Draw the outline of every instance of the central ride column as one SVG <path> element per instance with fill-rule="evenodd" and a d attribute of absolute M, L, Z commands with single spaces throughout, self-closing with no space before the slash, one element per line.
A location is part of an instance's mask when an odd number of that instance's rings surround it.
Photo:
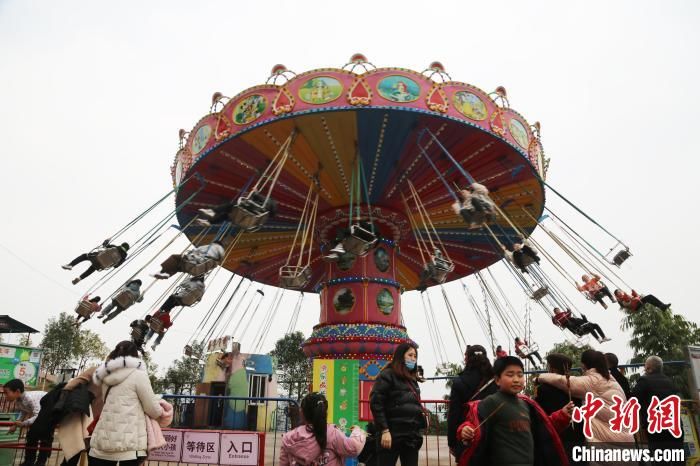
<path fill-rule="evenodd" d="M 338 261 L 327 264 L 325 281 L 320 284 L 320 318 L 311 335 L 303 345 L 305 354 L 314 359 L 313 390 L 326 393 L 329 403 L 329 421 L 344 429 L 359 421 L 371 420 L 368 402 L 370 389 L 378 374 L 391 358 L 396 346 L 403 342 L 413 343 L 409 338 L 402 323 L 401 310 L 401 285 L 396 279 L 397 274 L 395 257 L 398 251 L 393 241 L 383 239 L 363 257 L 346 254 L 342 255 Z"/>

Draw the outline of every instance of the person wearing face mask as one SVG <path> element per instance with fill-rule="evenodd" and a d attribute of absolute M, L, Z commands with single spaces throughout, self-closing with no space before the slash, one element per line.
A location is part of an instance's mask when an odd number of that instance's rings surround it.
<path fill-rule="evenodd" d="M 423 442 L 423 433 L 427 425 L 420 399 L 420 389 L 417 382 L 422 380 L 417 374 L 417 349 L 408 343 L 402 343 L 396 348 L 391 361 L 381 372 L 374 383 L 370 397 L 370 406 L 377 431 L 381 435 L 376 464 L 385 465 L 395 465 L 398 458 L 403 466 L 418 466 L 418 454 Z"/>

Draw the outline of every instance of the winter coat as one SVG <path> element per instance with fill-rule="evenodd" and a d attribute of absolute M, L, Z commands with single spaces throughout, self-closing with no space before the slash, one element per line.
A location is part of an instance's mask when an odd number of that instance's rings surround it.
<path fill-rule="evenodd" d="M 209 259 L 210 259 L 218 263 L 225 257 L 225 250 L 219 243 L 212 243 L 212 244 L 201 246 L 191 251 L 186 254 L 185 260 L 194 263 L 201 263 Z"/>
<path fill-rule="evenodd" d="M 162 322 L 163 328 L 163 329 L 167 329 L 171 327 L 172 326 L 172 322 L 170 318 L 170 314 L 167 312 L 158 312 L 153 316 Z"/>
<path fill-rule="evenodd" d="M 517 395 L 521 400 L 525 401 L 530 409 L 531 431 L 533 436 L 535 451 L 535 459 L 534 466 L 569 466 L 568 460 L 558 433 L 568 426 L 569 417 L 561 410 L 548 416 L 536 402 L 524 395 Z M 488 422 L 476 429 L 474 438 L 469 443 L 459 459 L 458 466 L 491 466 L 489 462 L 487 445 L 488 431 Z M 466 425 L 475 428 L 484 420 L 479 419 L 478 410 L 479 401 L 471 401 L 469 405 L 467 420 L 458 428 L 460 432 Z"/>
<path fill-rule="evenodd" d="M 287 433 L 282 438 L 282 444 L 280 456 L 280 466 L 297 465 L 311 465 L 344 466 L 346 457 L 356 457 L 362 450 L 366 440 L 366 433 L 356 426 L 348 437 L 334 425 L 328 423 L 326 434 L 326 449 L 322 451 L 312 431 L 308 429 L 306 425 L 302 425 Z"/>
<path fill-rule="evenodd" d="M 149 329 L 149 323 L 142 319 L 137 319 L 133 321 L 132 321 L 130 325 L 132 329 L 136 328 L 141 332 L 142 336 L 142 338 L 145 337 L 145 336 Z"/>
<path fill-rule="evenodd" d="M 550 415 L 564 407 L 569 401 L 568 391 L 562 390 L 546 383 L 537 385 L 537 394 L 534 399 L 546 414 Z M 565 429 L 559 433 L 560 438 L 563 444 L 571 464 L 587 464 L 587 462 L 578 462 L 574 463 L 572 460 L 572 447 L 585 445 L 586 441 L 583 431 L 583 423 L 569 423 Z M 571 398 L 576 406 L 581 407 L 581 400 L 577 398 Z"/>
<path fill-rule="evenodd" d="M 449 448 L 453 455 L 458 459 L 464 448 L 463 443 L 457 439 L 457 428 L 464 422 L 466 417 L 467 403 L 474 400 L 480 400 L 496 392 L 497 388 L 496 384 L 492 382 L 493 379 L 484 380 L 479 372 L 474 369 L 465 369 L 459 375 L 457 379 L 454 379 L 450 394 L 448 416 L 447 420 L 448 424 L 447 431 Z M 478 390 L 483 387 L 479 393 Z M 488 383 L 488 387 L 484 385 Z"/>
<path fill-rule="evenodd" d="M 201 280 L 197 280 L 191 279 L 182 283 L 172 296 L 182 299 L 187 297 L 188 300 L 197 301 L 203 296 L 205 289 L 205 283 Z"/>
<path fill-rule="evenodd" d="M 604 284 L 600 282 L 601 278 L 600 276 L 595 275 L 587 281 L 581 285 L 577 285 L 577 287 L 580 291 L 588 293 L 591 296 L 593 296 L 599 292 L 604 286 Z"/>
<path fill-rule="evenodd" d="M 75 411 L 68 413 L 61 419 L 58 431 L 58 438 L 65 457 L 69 459 L 78 454 L 85 449 L 85 440 L 89 435 L 87 428 L 92 423 L 93 417 L 99 417 L 103 406 L 100 386 L 93 383 L 92 377 L 97 367 L 93 367 L 86 370 L 68 382 L 64 388 L 64 392 L 69 392 L 77 390 L 87 390 L 91 396 L 91 412 L 86 415 L 79 411 Z M 78 395 L 79 398 L 84 395 Z"/>
<path fill-rule="evenodd" d="M 91 404 L 94 397 L 86 384 L 80 384 L 80 385 L 70 390 L 66 390 L 63 385 L 62 388 L 59 399 L 55 404 L 53 409 L 55 415 L 60 420 L 65 416 L 76 412 L 86 416 L 90 415 Z"/>
<path fill-rule="evenodd" d="M 406 380 L 400 377 L 389 366 L 378 375 L 370 395 L 370 407 L 378 433 L 389 428 L 393 441 L 397 441 L 405 444 L 419 447 L 422 440 L 422 434 L 420 430 L 426 428 L 422 407 L 419 402 L 420 388 L 415 380 Z"/>
<path fill-rule="evenodd" d="M 630 399 L 632 395 L 630 388 L 629 382 L 625 376 L 621 372 L 618 367 L 614 367 L 609 369 L 611 375 L 618 383 L 624 392 L 627 399 Z"/>
<path fill-rule="evenodd" d="M 63 388 L 66 384 L 59 384 L 40 398 L 40 410 L 33 422 L 29 428 L 28 435 L 34 438 L 49 438 L 52 434 L 58 422 L 58 417 L 54 411 L 54 407 L 58 402 Z"/>
<path fill-rule="evenodd" d="M 146 416 L 156 419 L 162 415 L 163 411 L 151 387 L 145 364 L 142 360 L 132 357 L 121 357 L 106 362 L 96 370 L 93 379 L 96 384 L 101 384 L 104 403 L 103 409 L 92 436 L 90 456 L 113 461 L 134 459 L 138 456 L 145 456 L 147 448 Z"/>
<path fill-rule="evenodd" d="M 588 439 L 589 442 L 634 442 L 633 436 L 624 430 L 620 433 L 612 432 L 608 423 L 614 415 L 610 408 L 614 403 L 612 396 L 616 395 L 626 401 L 625 393 L 612 376 L 608 381 L 594 369 L 589 369 L 581 376 L 573 376 L 569 377 L 572 397 L 584 399 L 587 392 L 591 392 L 605 403 L 605 407 L 599 410 L 591 420 L 592 438 Z M 539 375 L 538 379 L 540 383 L 546 383 L 562 390 L 567 390 L 566 376 L 548 373 Z"/>
<path fill-rule="evenodd" d="M 641 427 L 646 430 L 648 425 L 647 412 L 653 396 L 657 396 L 661 402 L 667 397 L 673 395 L 679 395 L 677 388 L 671 379 L 661 372 L 656 372 L 640 377 L 632 390 L 632 396 L 636 397 L 641 406 L 640 411 Z M 665 431 L 656 435 L 671 441 L 673 438 L 669 432 Z"/>
<path fill-rule="evenodd" d="M 534 263 L 539 263 L 540 259 L 535 250 L 531 247 L 527 241 L 523 241 L 519 250 L 514 250 L 512 253 L 512 262 L 519 268 L 525 272 L 526 267 Z"/>
<path fill-rule="evenodd" d="M 133 296 L 134 302 L 138 302 L 142 301 L 143 297 L 141 295 L 141 285 L 133 281 L 132 281 L 120 289 L 118 292 L 126 291 Z"/>

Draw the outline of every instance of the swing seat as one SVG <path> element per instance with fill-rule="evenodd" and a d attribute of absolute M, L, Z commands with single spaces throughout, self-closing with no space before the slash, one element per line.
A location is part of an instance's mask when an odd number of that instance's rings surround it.
<path fill-rule="evenodd" d="M 123 290 L 118 293 L 112 299 L 118 306 L 120 308 L 123 310 L 127 309 L 135 303 L 136 299 L 131 291 Z"/>
<path fill-rule="evenodd" d="M 117 248 L 112 247 L 110 248 L 100 250 L 92 257 L 92 261 L 98 270 L 104 270 L 112 267 L 116 265 L 121 259 L 121 254 Z"/>
<path fill-rule="evenodd" d="M 133 327 L 131 331 L 131 335 L 130 335 L 133 342 L 139 344 L 136 342 L 143 342 L 145 335 L 140 328 L 136 327 Z"/>
<path fill-rule="evenodd" d="M 547 286 L 542 286 L 533 292 L 531 296 L 531 299 L 539 301 L 540 300 L 549 294 L 549 291 Z"/>
<path fill-rule="evenodd" d="M 450 261 L 446 259 L 442 258 L 438 258 L 434 257 L 430 263 L 426 264 L 425 269 L 429 278 L 430 278 L 439 284 L 441 284 L 445 282 L 448 274 L 454 271 L 454 264 Z"/>
<path fill-rule="evenodd" d="M 539 347 L 537 343 L 531 343 L 533 344 L 520 346 L 519 349 L 522 355 L 521 358 L 526 358 L 532 355 L 539 350 Z"/>
<path fill-rule="evenodd" d="M 184 350 L 184 354 L 189 357 L 191 357 L 193 354 L 193 349 L 191 345 L 185 345 Z"/>
<path fill-rule="evenodd" d="M 632 255 L 629 250 L 630 249 L 626 249 L 619 251 L 613 258 L 612 263 L 615 265 L 619 267 Z"/>
<path fill-rule="evenodd" d="M 92 314 L 94 309 L 93 305 L 89 301 L 81 300 L 81 301 L 78 305 L 75 310 L 81 317 L 89 318 Z"/>
<path fill-rule="evenodd" d="M 152 318 L 149 324 L 150 329 L 154 331 L 156 333 L 162 333 L 164 330 L 163 323 L 161 320 L 156 318 Z"/>
<path fill-rule="evenodd" d="M 194 262 L 192 261 L 182 261 L 182 271 L 188 274 L 193 276 L 197 276 L 202 275 L 216 268 L 218 264 L 212 258 L 207 258 L 203 261 Z"/>
<path fill-rule="evenodd" d="M 345 251 L 360 257 L 365 256 L 369 251 L 377 242 L 377 237 L 373 232 L 368 229 L 363 228 L 357 224 L 353 224 L 350 228 L 350 234 L 343 239 L 343 247 Z"/>
<path fill-rule="evenodd" d="M 312 271 L 310 266 L 290 266 L 286 265 L 281 267 L 279 271 L 280 281 L 280 286 L 287 289 L 302 289 L 308 284 L 311 278 Z"/>
<path fill-rule="evenodd" d="M 234 206 L 229 214 L 230 221 L 244 230 L 248 232 L 254 232 L 261 228 L 270 215 L 270 211 L 260 204 L 254 201 L 249 197 L 242 196 L 238 200 L 236 206 Z"/>
<path fill-rule="evenodd" d="M 577 348 L 582 348 L 590 344 L 590 335 L 582 335 L 584 336 L 579 336 L 574 344 Z"/>

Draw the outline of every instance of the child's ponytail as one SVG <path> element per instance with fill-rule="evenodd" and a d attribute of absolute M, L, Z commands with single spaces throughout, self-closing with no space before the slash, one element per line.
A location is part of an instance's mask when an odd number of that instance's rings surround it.
<path fill-rule="evenodd" d="M 313 392 L 304 397 L 301 403 L 301 409 L 308 429 L 313 432 L 315 438 L 319 444 L 322 451 L 325 450 L 327 441 L 326 435 L 327 431 L 327 411 L 328 405 L 325 397 L 322 393 Z"/>

